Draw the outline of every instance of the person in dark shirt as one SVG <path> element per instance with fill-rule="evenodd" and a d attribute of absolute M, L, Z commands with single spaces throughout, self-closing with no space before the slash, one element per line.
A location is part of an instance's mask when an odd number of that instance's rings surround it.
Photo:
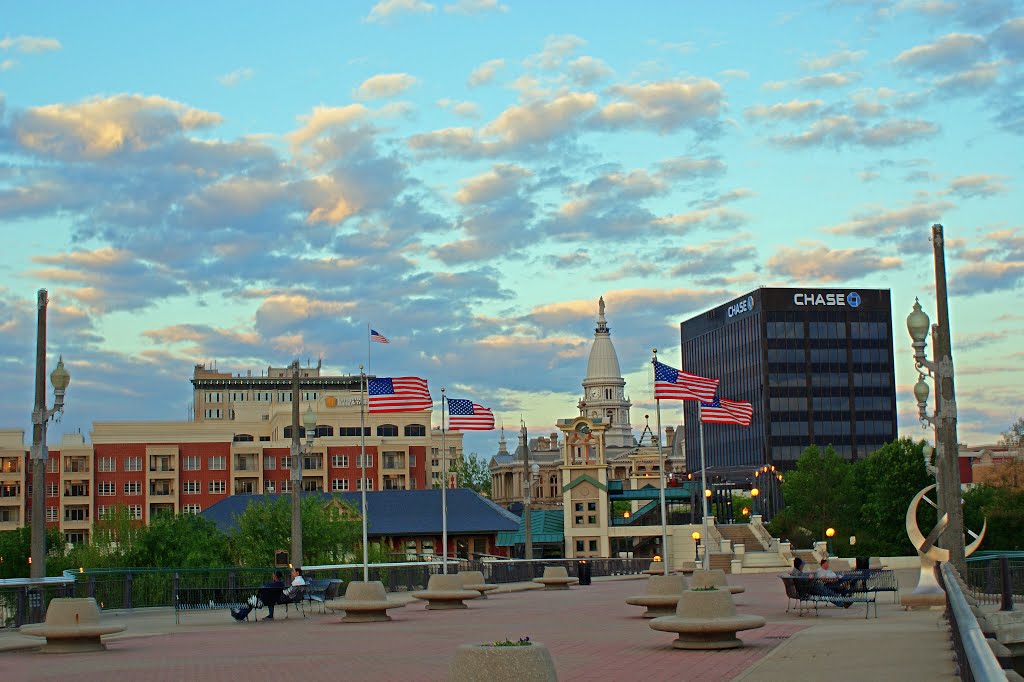
<path fill-rule="evenodd" d="M 273 619 L 274 608 L 286 586 L 283 579 L 283 573 L 275 570 L 274 579 L 261 586 L 256 595 L 252 596 L 243 607 L 231 609 L 231 614 L 237 621 L 246 620 L 248 615 L 253 609 L 265 606 L 269 610 L 266 619 Z"/>

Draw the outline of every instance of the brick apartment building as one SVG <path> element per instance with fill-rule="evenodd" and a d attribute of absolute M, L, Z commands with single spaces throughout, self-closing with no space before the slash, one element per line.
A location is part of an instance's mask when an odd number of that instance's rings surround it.
<path fill-rule="evenodd" d="M 193 421 L 95 422 L 88 443 L 81 433 L 65 434 L 60 443 L 50 447 L 45 479 L 47 525 L 60 528 L 69 543 L 87 542 L 92 523 L 117 504 L 125 504 L 134 517 L 145 524 L 160 513 L 198 513 L 228 496 L 290 492 L 292 388 L 292 368 L 270 368 L 259 376 L 224 373 L 197 364 L 193 377 Z M 441 430 L 431 428 L 431 411 L 365 414 L 362 434 L 360 430 L 361 393 L 359 376 L 324 376 L 319 366 L 300 368 L 300 412 L 311 408 L 317 417 L 317 436 L 307 449 L 303 427 L 302 488 L 308 491 L 344 492 L 362 490 L 405 490 L 429 488 L 441 479 Z M 16 429 L 0 430 L 0 532 L 28 525 L 31 517 L 31 471 L 24 431 Z M 448 432 L 444 444 L 449 463 L 462 457 L 462 433 Z M 366 479 L 360 476 L 361 434 L 365 439 Z"/>

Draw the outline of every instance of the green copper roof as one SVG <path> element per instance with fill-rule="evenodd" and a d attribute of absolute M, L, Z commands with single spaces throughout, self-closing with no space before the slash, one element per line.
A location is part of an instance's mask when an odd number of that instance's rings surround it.
<path fill-rule="evenodd" d="M 530 514 L 531 524 L 531 541 L 538 544 L 543 543 L 564 543 L 564 516 L 562 510 L 531 510 Z M 525 543 L 525 520 L 521 516 L 518 530 L 514 532 L 505 531 L 497 533 L 496 546 L 512 546 Z"/>

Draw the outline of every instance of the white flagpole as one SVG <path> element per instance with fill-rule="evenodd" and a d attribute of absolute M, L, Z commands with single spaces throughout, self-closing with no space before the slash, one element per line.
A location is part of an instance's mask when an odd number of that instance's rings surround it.
<path fill-rule="evenodd" d="M 700 495 L 702 501 L 703 517 L 703 530 L 705 542 L 705 550 L 702 565 L 705 571 L 709 569 L 709 550 L 710 548 L 708 530 L 708 510 L 706 493 L 707 489 L 705 458 L 705 453 L 701 404 L 698 399 L 698 415 L 701 465 L 701 475 L 702 487 Z"/>
<path fill-rule="evenodd" d="M 365 431 L 365 410 L 367 397 L 365 389 L 366 381 L 366 375 L 360 365 L 361 388 L 360 415 L 361 462 L 360 464 L 361 478 L 360 489 L 361 487 L 362 523 L 363 567 L 363 581 L 368 583 L 368 544 L 367 521 L 366 476 Z"/>
<path fill-rule="evenodd" d="M 656 399 L 657 429 L 657 437 L 659 460 L 660 486 L 661 519 L 662 531 L 662 546 L 664 575 L 669 575 L 669 550 L 667 536 L 667 523 L 666 492 L 665 459 L 662 446 L 661 437 L 662 429 L 660 415 L 660 399 Z M 657 349 L 652 349 L 654 356 L 652 363 L 657 361 Z"/>
<path fill-rule="evenodd" d="M 372 370 L 371 353 L 370 326 L 367 322 L 367 349 L 368 353 L 367 368 L 367 373 L 371 373 Z"/>
<path fill-rule="evenodd" d="M 441 390 L 442 421 L 441 436 L 442 434 L 441 448 L 442 478 L 441 482 L 442 518 L 442 564 L 443 574 L 447 574 L 447 513 L 446 500 L 447 478 L 446 455 L 445 428 L 445 422 L 446 402 L 445 389 L 443 386 Z"/>

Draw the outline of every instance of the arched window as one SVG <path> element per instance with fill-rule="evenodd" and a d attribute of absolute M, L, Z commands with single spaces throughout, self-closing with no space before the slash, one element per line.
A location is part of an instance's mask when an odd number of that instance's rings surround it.
<path fill-rule="evenodd" d="M 290 440 L 292 437 L 292 428 L 290 425 L 284 427 L 283 432 L 283 440 Z M 305 428 L 300 425 L 299 428 L 299 439 L 305 438 Z"/>
<path fill-rule="evenodd" d="M 426 427 L 422 424 L 409 424 L 404 427 L 404 435 L 409 437 L 426 436 Z"/>
<path fill-rule="evenodd" d="M 235 434 L 233 437 L 233 442 L 254 442 L 254 437 L 250 434 Z"/>
<path fill-rule="evenodd" d="M 334 436 L 334 430 L 332 426 L 328 425 L 317 425 L 315 432 L 316 437 Z"/>
<path fill-rule="evenodd" d="M 377 436 L 386 437 L 398 437 L 398 429 L 397 425 L 391 424 L 382 424 L 377 427 Z"/>

